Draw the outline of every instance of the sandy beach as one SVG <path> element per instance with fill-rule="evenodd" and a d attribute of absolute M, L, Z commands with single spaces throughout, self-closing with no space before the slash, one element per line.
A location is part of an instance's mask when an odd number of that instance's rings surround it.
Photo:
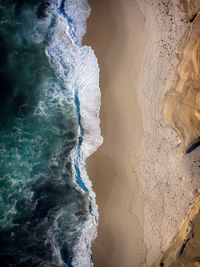
<path fill-rule="evenodd" d="M 89 1 L 92 8 L 92 14 L 88 24 L 88 33 L 85 42 L 92 45 L 100 64 L 100 88 L 102 88 L 101 128 L 103 133 L 104 140 L 104 144 L 88 162 L 89 172 L 90 178 L 94 177 L 94 190 L 97 195 L 97 203 L 99 204 L 100 220 L 99 230 L 102 234 L 97 239 L 94 245 L 94 258 L 95 266 L 128 266 L 129 262 L 133 262 L 142 244 L 138 245 L 138 240 L 143 238 L 141 229 L 142 215 L 141 213 L 140 223 L 134 214 L 133 205 L 135 194 L 139 185 L 139 182 L 130 163 L 130 153 L 133 149 L 137 150 L 140 142 L 140 138 L 143 132 L 140 111 L 136 99 L 136 94 L 135 89 L 137 81 L 137 75 L 144 45 L 144 18 L 134 1 L 106 1 Z M 131 26 L 135 24 L 139 25 L 136 30 Z M 130 7 L 133 13 L 128 12 Z M 126 225 L 124 228 L 124 221 L 126 221 Z M 105 15 L 105 20 L 101 18 Z M 119 17 L 124 18 L 119 21 Z"/>
<path fill-rule="evenodd" d="M 176 78 L 175 73 L 177 62 L 177 47 L 186 29 L 181 13 L 173 1 L 168 6 L 158 1 L 140 1 L 122 0 L 92 0 L 88 2 L 92 9 L 84 39 L 84 44 L 91 45 L 98 59 L 100 68 L 100 86 L 102 95 L 101 118 L 101 126 L 104 143 L 92 157 L 87 162 L 89 175 L 92 180 L 99 208 L 100 220 L 98 231 L 98 236 L 93 246 L 94 267 L 150 267 L 169 245 L 187 212 L 191 202 L 195 197 L 199 173 L 194 163 L 197 156 L 196 152 L 186 157 L 179 150 L 178 146 L 180 141 L 176 133 L 162 119 L 162 102 L 166 92 Z"/>

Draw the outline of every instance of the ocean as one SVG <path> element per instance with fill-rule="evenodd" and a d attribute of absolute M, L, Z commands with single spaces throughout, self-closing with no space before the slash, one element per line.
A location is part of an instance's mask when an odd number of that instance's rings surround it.
<path fill-rule="evenodd" d="M 0 98 L 0 221 L 0 266 L 35 267 L 79 267 L 92 266 L 92 260 L 91 245 L 96 236 L 98 221 L 98 211 L 92 186 L 86 170 L 86 158 L 93 153 L 102 142 L 99 125 L 100 92 L 99 87 L 99 68 L 94 52 L 90 47 L 82 45 L 82 38 L 86 30 L 86 21 L 90 13 L 90 8 L 86 0 L 0 0 L 0 81 L 1 85 Z"/>

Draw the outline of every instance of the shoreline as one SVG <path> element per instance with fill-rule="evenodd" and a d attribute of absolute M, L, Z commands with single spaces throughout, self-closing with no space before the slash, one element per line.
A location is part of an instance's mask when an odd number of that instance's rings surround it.
<path fill-rule="evenodd" d="M 89 6 L 86 0 L 81 3 L 77 0 L 67 6 L 65 0 L 63 0 L 58 10 L 57 19 L 56 29 L 51 36 L 52 39 L 48 46 L 48 56 L 55 66 L 59 66 L 63 70 L 72 65 L 68 72 L 63 71 L 57 72 L 63 84 L 67 84 L 68 95 L 69 99 L 73 101 L 77 122 L 77 143 L 70 152 L 70 156 L 72 163 L 72 181 L 74 186 L 85 198 L 85 220 L 78 225 L 79 235 L 73 245 L 71 255 L 68 255 L 67 261 L 70 266 L 92 266 L 91 247 L 93 242 L 97 235 L 98 213 L 95 196 L 90 179 L 89 179 L 86 168 L 86 159 L 102 144 L 102 138 L 99 126 L 100 92 L 99 85 L 99 69 L 94 51 L 90 48 L 82 45 L 82 37 L 85 31 L 86 21 L 90 12 Z M 57 40 L 60 40 L 60 46 L 55 50 Z M 57 12 L 57 7 L 52 4 L 51 9 L 56 8 Z M 61 57 L 65 60 L 60 61 Z M 81 45 L 77 45 L 79 42 Z"/>

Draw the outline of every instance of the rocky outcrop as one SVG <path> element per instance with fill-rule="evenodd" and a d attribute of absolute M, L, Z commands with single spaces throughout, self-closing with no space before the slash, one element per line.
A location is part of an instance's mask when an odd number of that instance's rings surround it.
<path fill-rule="evenodd" d="M 183 4 L 185 11 L 186 14 L 190 20 L 191 23 L 199 11 L 200 9 L 200 4 L 199 0 L 182 0 L 181 3 Z"/>
<path fill-rule="evenodd" d="M 155 264 L 156 267 L 160 266 L 167 267 L 196 267 L 200 266 L 200 196 L 198 196 L 196 201 L 191 207 L 191 209 L 182 225 L 181 224 L 180 230 L 178 234 L 173 241 L 172 244 L 161 259 Z"/>
<path fill-rule="evenodd" d="M 200 16 L 199 12 L 200 6 L 200 1 L 189 1 L 184 1 L 184 5 L 186 13 L 191 24 L 190 29 L 188 35 L 186 39 L 186 45 L 181 55 L 180 62 L 178 66 L 178 78 L 175 84 L 166 95 L 165 103 L 164 108 L 164 114 L 166 119 L 177 131 L 182 141 L 182 148 L 187 154 L 200 145 L 200 76 Z"/>

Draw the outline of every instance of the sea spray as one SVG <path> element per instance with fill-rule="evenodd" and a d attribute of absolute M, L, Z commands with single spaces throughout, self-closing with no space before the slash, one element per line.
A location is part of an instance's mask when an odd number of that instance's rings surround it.
<path fill-rule="evenodd" d="M 86 21 L 90 11 L 87 1 L 47 1 L 44 6 L 43 1 L 33 1 L 0 1 L 1 22 L 0 26 L 1 48 L 2 59 L 1 63 L 0 76 L 3 87 L 0 124 L 1 184 L 0 192 L 1 200 L 0 235 L 0 262 L 6 266 L 85 266 L 91 266 L 91 242 L 95 239 L 98 216 L 94 193 L 86 171 L 85 160 L 102 142 L 99 126 L 99 119 L 100 93 L 98 84 L 99 78 L 99 71 L 97 61 L 92 49 L 81 45 L 81 40 L 85 31 Z"/>

